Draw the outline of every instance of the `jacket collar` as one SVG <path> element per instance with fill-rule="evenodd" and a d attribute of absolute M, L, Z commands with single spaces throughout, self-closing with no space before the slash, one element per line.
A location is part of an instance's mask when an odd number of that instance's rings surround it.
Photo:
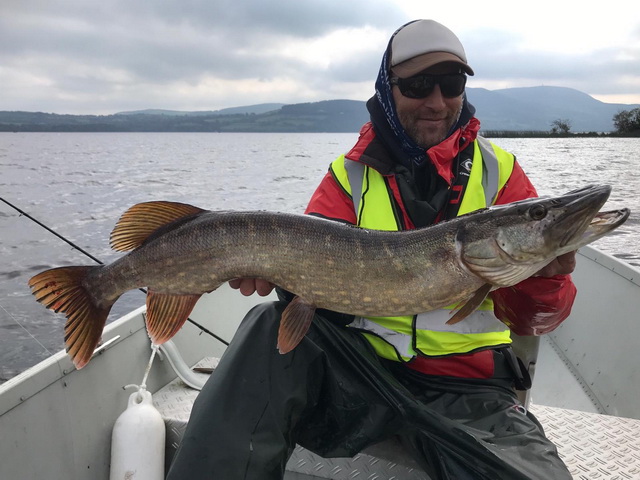
<path fill-rule="evenodd" d="M 427 150 L 427 155 L 439 175 L 449 184 L 454 181 L 453 162 L 460 152 L 476 139 L 481 123 L 473 116 L 469 122 L 456 130 L 441 143 Z M 383 175 L 395 174 L 397 161 L 387 145 L 377 136 L 372 123 L 368 122 L 361 128 L 359 139 L 352 149 L 345 155 L 348 159 L 361 162 L 373 168 Z"/>

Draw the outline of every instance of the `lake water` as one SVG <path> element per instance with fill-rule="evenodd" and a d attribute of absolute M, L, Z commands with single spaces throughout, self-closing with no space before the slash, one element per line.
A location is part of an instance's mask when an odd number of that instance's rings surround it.
<path fill-rule="evenodd" d="M 310 196 L 334 158 L 349 149 L 357 138 L 357 134 L 131 133 L 0 133 L 0 196 L 28 213 L 103 261 L 110 262 L 118 256 L 109 249 L 108 240 L 113 225 L 126 208 L 138 202 L 162 199 L 189 203 L 208 209 L 256 209 L 302 213 Z M 0 383 L 63 348 L 64 317 L 47 311 L 34 300 L 26 283 L 32 275 L 46 268 L 74 264 L 92 264 L 91 260 L 0 201 Z M 611 208 L 628 207 L 632 209 L 632 216 L 620 229 L 596 243 L 597 247 L 640 267 L 640 175 L 639 171 L 640 139 L 572 138 L 568 139 L 495 139 L 496 143 L 515 154 L 541 195 L 562 193 L 592 183 L 611 183 L 615 188 L 608 204 Z M 126 294 L 114 306 L 110 321 L 144 303 L 144 294 L 134 291 Z"/>

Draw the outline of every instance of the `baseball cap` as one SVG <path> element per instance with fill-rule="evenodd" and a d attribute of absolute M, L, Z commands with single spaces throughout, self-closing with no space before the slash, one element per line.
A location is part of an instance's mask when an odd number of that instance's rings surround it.
<path fill-rule="evenodd" d="M 451 62 L 459 64 L 464 72 L 471 76 L 475 74 L 468 64 L 464 49 L 460 41 L 454 33 L 443 25 L 433 20 L 423 20 L 413 21 L 400 28 L 393 38 L 391 48 L 391 71 L 400 78 L 406 78 L 414 75 L 434 65 L 445 62 Z"/>

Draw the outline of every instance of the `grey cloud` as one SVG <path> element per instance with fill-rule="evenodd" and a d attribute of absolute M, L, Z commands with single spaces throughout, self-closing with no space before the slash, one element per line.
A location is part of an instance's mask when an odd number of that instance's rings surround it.
<path fill-rule="evenodd" d="M 31 9 L 31 13 L 21 12 L 22 23 L 14 24 L 0 19 L 4 48 L 0 46 L 5 63 L 15 63 L 26 55 L 58 56 L 62 61 L 66 59 L 115 68 L 123 68 L 142 79 L 169 80 L 209 72 L 228 78 L 260 75 L 268 78 L 279 70 L 294 67 L 276 53 L 270 56 L 264 53 L 265 46 L 323 35 L 338 28 L 370 25 L 391 30 L 404 20 L 400 13 L 384 2 L 311 0 L 303 2 L 290 0 L 267 2 L 260 0 L 240 1 L 220 0 L 216 1 L 194 0 L 183 2 L 134 2 L 115 0 L 108 10 L 92 2 L 77 1 L 62 13 L 49 3 L 28 1 L 23 4 L 24 10 Z"/>
<path fill-rule="evenodd" d="M 366 0 L 276 0 L 175 0 L 157 1 L 105 0 L 98 2 L 68 0 L 63 4 L 46 0 L 4 0 L 0 17 L 0 62 L 4 96 L 0 109 L 26 109 L 38 102 L 54 105 L 58 112 L 74 110 L 92 114 L 92 109 L 108 110 L 151 107 L 180 108 L 181 97 L 173 85 L 200 85 L 204 78 L 272 80 L 286 78 L 301 85 L 300 91 L 291 91 L 286 98 L 234 99 L 231 92 L 221 92 L 217 105 L 206 106 L 212 108 L 256 101 L 305 101 L 330 98 L 331 92 L 351 91 L 360 83 L 372 86 L 359 97 L 365 100 L 371 93 L 382 54 L 381 48 L 365 51 L 353 58 L 333 60 L 328 67 L 299 61 L 282 53 L 286 46 L 321 37 L 342 28 L 371 27 L 389 33 L 409 19 L 390 2 Z M 492 30 L 461 32 L 461 37 L 478 80 L 514 80 L 531 85 L 550 84 L 572 87 L 592 94 L 634 91 L 623 82 L 626 75 L 640 76 L 640 54 L 637 41 L 626 46 L 624 51 L 600 50 L 577 56 L 561 52 L 539 53 L 525 52 L 518 35 Z M 29 91 L 22 84 L 25 78 L 34 80 Z M 314 98 L 300 98 L 303 94 Z"/>
<path fill-rule="evenodd" d="M 217 28 L 223 29 L 233 39 L 240 41 L 244 38 L 267 33 L 283 34 L 298 37 L 311 37 L 323 35 L 336 28 L 370 25 L 380 27 L 387 27 L 403 20 L 401 13 L 388 2 L 380 1 L 352 0 L 347 2 L 336 0 L 281 0 L 275 1 L 253 0 L 190 0 L 182 2 L 170 2 L 160 5 L 156 2 L 138 4 L 132 9 L 127 0 L 120 0 L 125 9 L 135 14 L 136 18 L 145 14 L 157 17 L 170 24 L 177 23 L 185 23 L 206 30 Z"/>
<path fill-rule="evenodd" d="M 574 88 L 593 95 L 602 94 L 629 94 L 637 91 L 637 86 L 625 84 L 623 80 L 624 76 L 640 77 L 640 49 L 633 44 L 621 49 L 604 48 L 577 54 L 573 52 L 564 52 L 561 45 L 555 52 L 535 52 L 525 49 L 518 35 L 507 32 L 477 30 L 463 40 L 469 60 L 475 71 L 477 80 L 515 81 L 533 86 L 542 84 Z"/>
<path fill-rule="evenodd" d="M 75 103 L 90 102 L 90 108 L 116 101 L 137 102 L 144 98 L 171 104 L 178 95 L 168 89 L 176 83 L 197 85 L 204 78 L 272 80 L 283 76 L 305 84 L 305 90 L 316 88 L 318 92 L 327 91 L 327 85 L 342 81 L 357 82 L 376 73 L 379 58 L 359 58 L 349 62 L 332 64 L 328 69 L 300 62 L 282 54 L 283 46 L 308 39 L 318 38 L 338 29 L 370 26 L 390 32 L 407 19 L 393 5 L 383 1 L 343 0 L 276 1 L 252 0 L 199 0 L 152 2 L 67 0 L 62 8 L 60 3 L 43 0 L 6 0 L 0 18 L 0 61 L 6 74 L 3 82 L 12 95 L 0 103 L 0 109 L 21 109 L 38 102 L 69 105 L 66 111 Z M 25 87 L 23 77 L 32 80 L 35 86 Z M 232 101 L 228 95 L 221 94 L 222 103 Z M 137 93 L 135 98 L 122 98 L 132 92 Z M 163 90 L 167 95 L 157 100 Z M 289 101 L 285 99 L 269 99 L 273 101 Z"/>

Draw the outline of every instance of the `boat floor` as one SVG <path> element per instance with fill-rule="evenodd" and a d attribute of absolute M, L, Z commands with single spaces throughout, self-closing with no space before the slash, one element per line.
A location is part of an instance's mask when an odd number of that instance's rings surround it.
<path fill-rule="evenodd" d="M 530 408 L 542 424 L 548 437 L 557 445 L 559 452 L 575 479 L 585 480 L 590 479 L 625 480 L 640 478 L 640 420 L 617 417 L 592 412 L 532 404 Z M 286 480 L 374 478 L 378 480 L 428 480 L 426 474 L 420 470 L 413 460 L 397 452 L 386 452 L 390 455 L 378 455 L 374 452 L 362 453 L 352 458 L 342 458 L 326 459 L 298 446 L 287 464 Z M 154 394 L 154 402 L 167 424 L 167 463 L 173 457 L 187 424 L 193 403 L 199 392 L 186 386 L 180 379 L 176 379 Z M 199 366 L 215 366 L 218 359 L 208 358 L 198 363 Z"/>

